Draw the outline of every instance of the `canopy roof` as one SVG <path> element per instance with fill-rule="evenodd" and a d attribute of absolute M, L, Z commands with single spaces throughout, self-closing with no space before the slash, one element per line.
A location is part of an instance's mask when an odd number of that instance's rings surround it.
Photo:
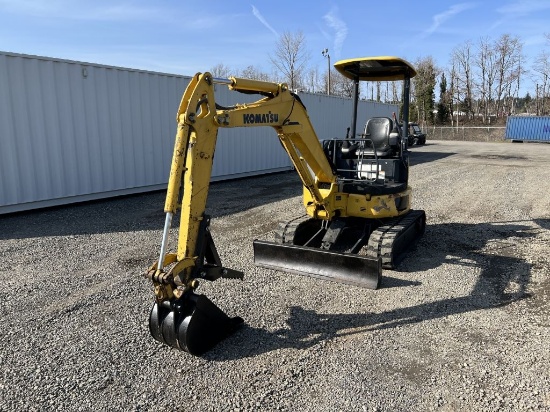
<path fill-rule="evenodd" d="M 413 66 L 405 60 L 396 57 L 388 56 L 379 56 L 375 57 L 367 57 L 343 60 L 339 61 L 334 64 L 335 68 L 344 76 L 350 79 L 358 79 L 362 81 L 390 81 L 403 80 L 408 77 L 411 78 L 415 76 L 416 72 Z"/>

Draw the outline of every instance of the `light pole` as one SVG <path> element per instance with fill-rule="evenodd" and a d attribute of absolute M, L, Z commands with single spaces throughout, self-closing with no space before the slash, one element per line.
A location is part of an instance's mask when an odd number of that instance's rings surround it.
<path fill-rule="evenodd" d="M 330 77 L 330 57 L 328 48 L 327 48 L 323 50 L 322 51 L 322 55 L 328 59 L 328 67 L 327 80 L 328 84 L 327 91 L 327 95 L 330 95 L 330 84 L 331 86 Z"/>

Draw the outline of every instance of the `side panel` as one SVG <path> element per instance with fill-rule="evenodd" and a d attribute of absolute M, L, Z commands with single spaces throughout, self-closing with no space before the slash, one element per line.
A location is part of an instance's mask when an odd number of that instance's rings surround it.
<path fill-rule="evenodd" d="M 327 96 L 323 94 L 317 94 L 303 93 L 299 95 L 308 111 L 308 114 L 320 140 L 339 138 L 344 138 L 346 134 L 346 130 L 351 124 L 353 103 L 352 99 L 333 96 Z M 362 132 L 367 119 L 374 117 L 391 117 L 393 112 L 398 112 L 397 105 L 361 100 L 358 103 L 357 129 L 358 133 Z"/>
<path fill-rule="evenodd" d="M 177 123 L 176 114 L 181 97 L 189 81 L 188 77 L 31 56 L 0 52 L 0 214 L 134 193 L 166 189 Z M 217 180 L 291 169 L 290 161 L 282 149 L 272 128 L 267 127 L 254 130 L 220 130 L 212 180 Z M 223 104 L 254 101 L 258 97 L 231 92 L 225 87 L 217 86 L 217 99 Z"/>
<path fill-rule="evenodd" d="M 507 120 L 505 138 L 511 140 L 534 141 L 550 141 L 550 117 L 546 116 L 510 116 Z"/>
<path fill-rule="evenodd" d="M 363 195 L 342 193 L 335 191 L 331 194 L 329 190 L 321 190 L 321 192 L 326 199 L 330 209 L 339 211 L 341 217 L 355 217 L 380 219 L 402 215 L 408 212 L 410 208 L 412 197 L 412 190 L 409 186 L 405 191 L 396 194 L 373 196 L 367 196 Z M 303 201 L 307 214 L 314 217 L 313 211 L 312 207 L 308 207 L 308 203 L 312 203 L 313 200 L 309 192 L 304 187 L 303 194 Z"/>

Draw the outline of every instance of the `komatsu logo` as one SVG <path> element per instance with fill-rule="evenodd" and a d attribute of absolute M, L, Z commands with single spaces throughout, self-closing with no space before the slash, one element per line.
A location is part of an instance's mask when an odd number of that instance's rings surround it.
<path fill-rule="evenodd" d="M 277 123 L 279 120 L 279 115 L 275 113 L 271 113 L 270 110 L 268 113 L 258 114 L 243 114 L 243 124 L 260 124 Z"/>

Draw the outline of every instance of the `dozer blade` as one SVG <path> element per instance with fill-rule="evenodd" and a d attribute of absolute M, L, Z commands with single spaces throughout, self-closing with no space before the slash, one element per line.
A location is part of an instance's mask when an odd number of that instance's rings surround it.
<path fill-rule="evenodd" d="M 160 304 L 155 303 L 151 309 L 149 325 L 151 335 L 157 340 L 172 347 L 186 351 L 194 355 L 201 355 L 212 348 L 219 342 L 231 334 L 243 324 L 243 319 L 239 317 L 230 318 L 226 314 L 204 295 L 200 295 L 193 292 L 187 292 L 179 299 L 171 303 L 167 301 Z"/>
<path fill-rule="evenodd" d="M 379 285 L 382 269 L 380 259 L 348 253 L 342 253 L 309 247 L 284 244 L 255 240 L 253 244 L 254 248 L 254 261 L 256 265 L 268 268 L 295 273 L 372 289 L 376 289 Z"/>

